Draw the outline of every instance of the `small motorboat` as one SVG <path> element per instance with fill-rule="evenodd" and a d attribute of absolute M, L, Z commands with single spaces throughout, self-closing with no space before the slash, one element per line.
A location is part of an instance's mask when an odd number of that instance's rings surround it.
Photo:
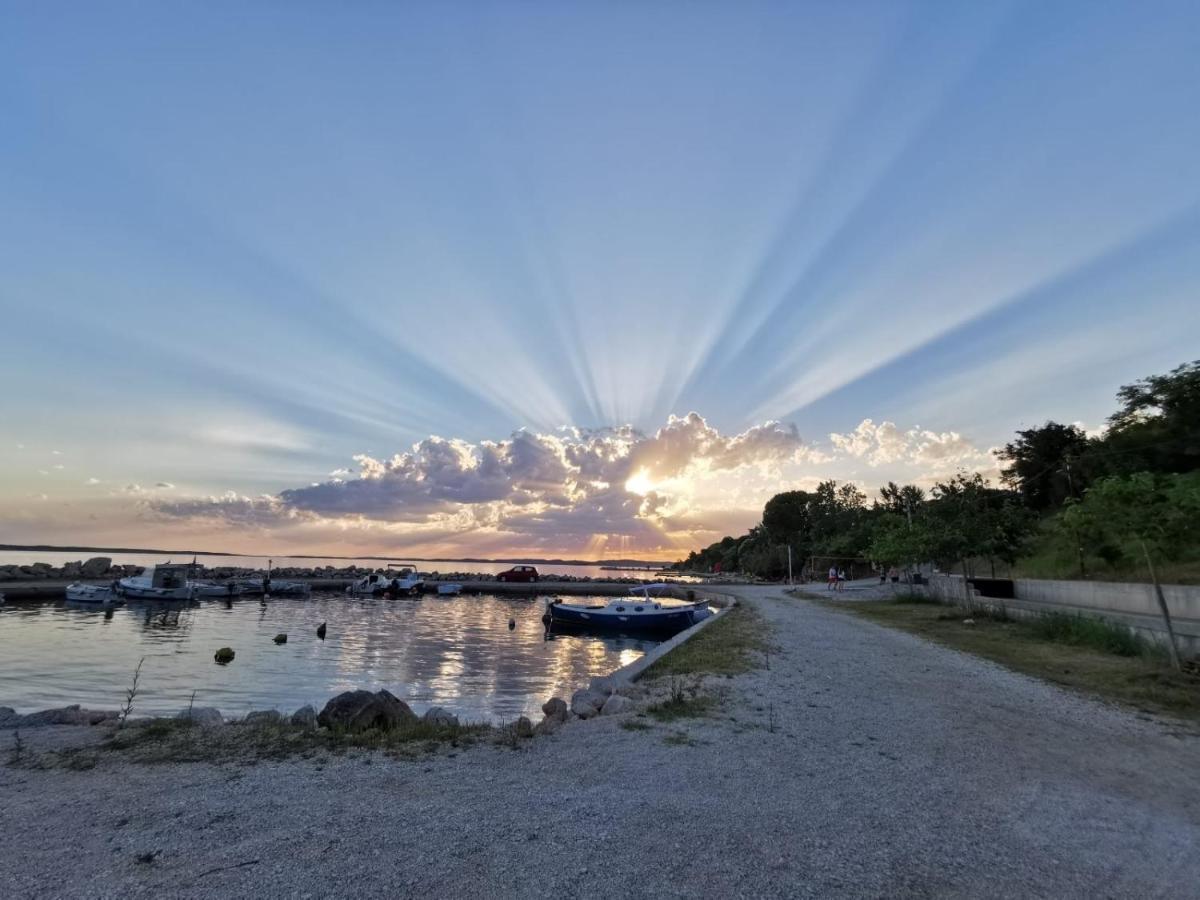
<path fill-rule="evenodd" d="M 176 564 L 168 563 L 149 567 L 140 575 L 121 578 L 118 583 L 117 592 L 126 597 L 165 600 L 193 600 L 196 595 L 194 584 L 190 576 L 194 570 L 194 564 Z"/>
<path fill-rule="evenodd" d="M 612 633 L 633 633 L 668 637 L 686 629 L 712 614 L 705 603 L 666 602 L 650 597 L 648 590 L 644 596 L 631 598 L 617 597 L 602 603 L 566 603 L 559 597 L 548 603 L 543 620 L 549 630 L 574 631 L 592 631 Z"/>
<path fill-rule="evenodd" d="M 405 565 L 396 572 L 374 573 L 363 576 L 347 587 L 346 593 L 351 596 L 372 596 L 390 594 L 394 596 L 413 595 L 420 593 L 424 585 L 424 581 L 417 571 L 415 566 Z"/>
<path fill-rule="evenodd" d="M 112 585 L 98 585 L 76 582 L 67 586 L 65 590 L 66 600 L 73 603 L 83 603 L 103 605 L 114 605 L 123 602 Z"/>
<path fill-rule="evenodd" d="M 242 593 L 241 587 L 236 581 L 230 580 L 225 582 L 199 581 L 189 581 L 188 584 L 194 589 L 196 597 L 215 598 L 226 598 L 236 596 Z"/>
<path fill-rule="evenodd" d="M 440 596 L 455 596 L 460 594 L 462 590 L 462 584 L 450 582 L 443 582 L 438 584 L 436 593 Z"/>

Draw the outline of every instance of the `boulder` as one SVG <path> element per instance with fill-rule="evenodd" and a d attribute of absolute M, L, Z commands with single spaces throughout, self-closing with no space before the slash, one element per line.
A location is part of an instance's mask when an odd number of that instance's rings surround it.
<path fill-rule="evenodd" d="M 36 727 L 54 725 L 69 725 L 86 724 L 85 711 L 81 709 L 80 705 L 76 704 L 67 707 L 44 710 L 22 716 L 14 724 L 23 727 Z"/>
<path fill-rule="evenodd" d="M 600 711 L 602 715 L 614 715 L 632 711 L 635 707 L 634 701 L 622 695 L 613 693 L 615 694 L 610 695 L 603 705 Z"/>
<path fill-rule="evenodd" d="M 65 563 L 61 570 L 62 578 L 79 579 L 82 575 L 82 563 L 78 561 Z"/>
<path fill-rule="evenodd" d="M 181 710 L 176 717 L 182 720 L 186 720 L 201 727 L 212 727 L 224 725 L 224 718 L 218 709 L 210 707 L 191 707 L 193 708 Z"/>
<path fill-rule="evenodd" d="M 317 714 L 314 708 L 310 705 L 305 705 L 293 713 L 290 719 L 291 725 L 308 730 L 315 730 L 317 726 Z"/>
<path fill-rule="evenodd" d="M 261 711 L 253 711 L 246 715 L 244 719 L 244 724 L 252 726 L 276 725 L 281 723 L 283 718 L 280 712 L 276 710 L 263 710 Z"/>
<path fill-rule="evenodd" d="M 547 716 L 534 729 L 534 735 L 543 735 L 552 734 L 558 730 L 564 724 L 564 720 Z"/>
<path fill-rule="evenodd" d="M 574 692 L 569 709 L 578 717 L 586 719 L 597 715 L 607 698 L 605 694 L 589 689 L 585 689 Z"/>
<path fill-rule="evenodd" d="M 96 557 L 89 559 L 82 564 L 81 571 L 82 577 L 89 578 L 98 578 L 103 576 L 108 571 L 112 564 L 111 558 L 103 557 Z"/>
<path fill-rule="evenodd" d="M 232 661 L 235 657 L 235 651 L 231 648 L 228 647 L 218 648 L 214 655 L 214 660 L 219 664 L 226 664 Z"/>
<path fill-rule="evenodd" d="M 325 727 L 355 732 L 374 728 L 387 729 L 416 722 L 417 718 L 408 705 L 384 689 L 374 693 L 364 690 L 343 692 L 330 700 L 318 716 L 318 723 Z"/>
<path fill-rule="evenodd" d="M 570 711 L 565 701 L 557 697 L 553 697 L 542 705 L 542 710 L 547 719 L 553 719 L 561 723 L 566 721 L 569 716 Z"/>
<path fill-rule="evenodd" d="M 279 644 L 283 644 L 287 643 L 288 637 L 286 633 L 278 633 L 274 638 L 274 643 Z"/>
<path fill-rule="evenodd" d="M 0 728 L 8 727 L 10 723 L 15 723 L 15 720 L 21 718 L 12 707 L 0 707 Z"/>
<path fill-rule="evenodd" d="M 441 707 L 433 707 L 426 711 L 422 718 L 425 722 L 452 727 L 457 727 L 459 723 L 458 717 Z"/>
<path fill-rule="evenodd" d="M 40 562 L 32 564 L 31 568 L 36 572 L 44 574 L 48 574 L 55 570 L 53 566 L 47 563 L 42 563 Z"/>
<path fill-rule="evenodd" d="M 534 733 L 534 728 L 531 720 L 524 716 L 520 716 L 517 720 L 513 727 L 515 733 L 518 738 L 531 738 Z"/>

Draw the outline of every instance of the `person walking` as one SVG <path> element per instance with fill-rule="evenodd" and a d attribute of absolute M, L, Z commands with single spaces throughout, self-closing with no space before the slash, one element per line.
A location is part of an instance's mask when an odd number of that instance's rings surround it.
<path fill-rule="evenodd" d="M 841 591 L 846 580 L 846 574 L 844 569 L 839 569 L 837 573 L 837 590 Z"/>
<path fill-rule="evenodd" d="M 836 566 L 831 566 L 828 572 L 828 579 L 827 590 L 831 590 L 836 589 L 838 582 L 838 571 Z"/>

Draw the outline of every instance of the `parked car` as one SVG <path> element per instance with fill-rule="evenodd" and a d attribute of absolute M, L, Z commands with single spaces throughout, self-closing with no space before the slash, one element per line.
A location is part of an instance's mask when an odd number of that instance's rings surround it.
<path fill-rule="evenodd" d="M 518 565 L 497 575 L 497 580 L 503 582 L 536 582 L 540 579 L 536 567 L 525 565 Z"/>

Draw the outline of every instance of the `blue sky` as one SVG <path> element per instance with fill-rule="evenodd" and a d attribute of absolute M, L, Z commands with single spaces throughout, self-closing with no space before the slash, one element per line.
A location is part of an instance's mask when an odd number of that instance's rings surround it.
<path fill-rule="evenodd" d="M 890 3 L 96 4 L 5 3 L 0 18 L 0 303 L 8 339 L 0 356 L 0 540 L 38 542 L 186 537 L 208 548 L 544 550 L 666 553 L 750 524 L 773 491 L 828 475 L 874 486 L 890 477 L 929 480 L 958 465 L 988 469 L 987 449 L 1048 418 L 1100 426 L 1120 384 L 1200 356 L 1200 7 L 1193 3 Z M 588 482 L 570 456 L 605 453 L 620 464 Z M 603 431 L 606 449 L 570 430 L 630 427 L 643 437 Z M 528 455 L 515 430 L 547 438 Z M 674 457 L 676 435 L 686 434 L 693 457 Z"/>

